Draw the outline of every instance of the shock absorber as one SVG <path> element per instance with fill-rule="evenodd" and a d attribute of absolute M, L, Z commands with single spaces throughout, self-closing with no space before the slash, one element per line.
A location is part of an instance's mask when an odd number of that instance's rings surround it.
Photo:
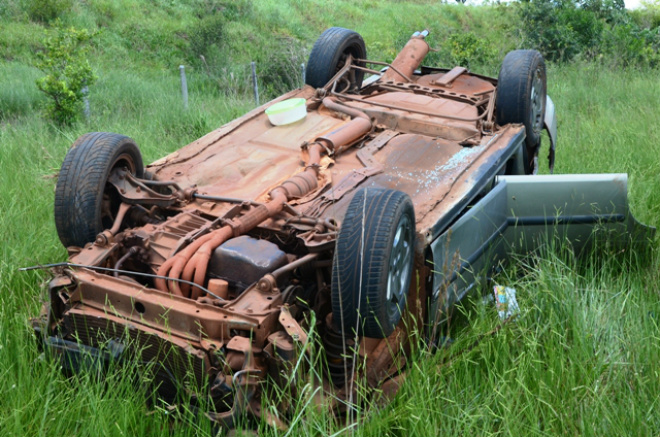
<path fill-rule="evenodd" d="M 336 387 L 340 388 L 351 378 L 354 371 L 354 358 L 357 353 L 355 340 L 352 338 L 348 338 L 338 329 L 334 325 L 332 321 L 332 312 L 326 318 L 325 329 L 322 337 L 328 368 L 329 378 Z"/>

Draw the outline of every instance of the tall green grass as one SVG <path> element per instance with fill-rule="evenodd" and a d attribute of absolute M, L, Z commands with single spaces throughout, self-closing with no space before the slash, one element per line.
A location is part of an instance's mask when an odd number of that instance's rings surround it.
<path fill-rule="evenodd" d="M 629 173 L 630 202 L 633 212 L 641 221 L 657 226 L 660 214 L 660 127 L 657 122 L 658 106 L 657 96 L 660 91 L 660 82 L 656 72 L 635 70 L 613 71 L 594 64 L 576 64 L 559 69 L 551 68 L 549 72 L 548 91 L 556 103 L 559 122 L 560 144 L 557 150 L 557 173 L 594 173 L 598 172 Z"/>
<path fill-rule="evenodd" d="M 11 95 L 21 110 L 0 121 L 0 213 L 0 348 L 0 435 L 29 436 L 73 434 L 84 435 L 170 435 L 171 415 L 161 410 L 150 411 L 146 402 L 148 394 L 136 386 L 133 377 L 116 369 L 102 381 L 85 374 L 73 379 L 66 379 L 55 361 L 44 360 L 37 349 L 29 319 L 39 314 L 48 274 L 36 272 L 18 272 L 18 267 L 66 260 L 66 254 L 57 237 L 52 217 L 55 176 L 70 145 L 80 135 L 89 131 L 114 131 L 129 135 L 137 140 L 148 163 L 218 127 L 252 108 L 253 103 L 225 96 L 195 84 L 195 74 L 191 75 L 190 108 L 186 112 L 182 106 L 177 76 L 156 72 L 142 75 L 112 71 L 100 76 L 99 83 L 90 95 L 92 118 L 67 130 L 54 127 L 42 119 L 38 109 L 39 95 L 32 91 L 34 73 L 26 75 L 18 85 L 3 77 L 5 82 L 0 87 L 5 95 Z M 182 435 L 203 435 L 210 432 L 210 423 L 191 413 L 185 413 L 185 424 L 177 428 Z"/>
<path fill-rule="evenodd" d="M 63 20 L 68 24 L 103 29 L 93 59 L 100 80 L 90 91 L 91 119 L 62 130 L 43 120 L 39 109 L 42 98 L 33 82 L 40 73 L 29 65 L 45 25 L 32 23 L 16 6 L 0 9 L 0 238 L 0 436 L 77 435 L 210 435 L 209 423 L 191 411 L 173 415 L 147 404 L 147 393 L 126 373 L 113 368 L 102 382 L 89 373 L 67 380 L 55 362 L 41 358 L 28 319 L 38 314 L 48 273 L 16 271 L 22 266 L 66 260 L 66 252 L 57 239 L 52 217 L 55 175 L 71 143 L 86 131 L 120 132 L 136 139 L 149 163 L 253 108 L 247 74 L 249 61 L 269 59 L 269 50 L 290 46 L 292 54 L 305 57 L 319 32 L 333 24 L 353 28 L 364 35 L 371 58 L 391 60 L 412 30 L 431 28 L 431 41 L 439 46 L 452 31 L 469 30 L 498 40 L 510 25 L 505 8 L 471 8 L 420 1 L 410 3 L 373 0 L 359 4 L 346 0 L 326 2 L 312 0 L 212 2 L 80 2 Z M 655 435 L 660 433 L 658 358 L 660 354 L 660 268 L 657 256 L 640 260 L 629 252 L 612 254 L 603 248 L 580 262 L 558 247 L 514 264 L 495 280 L 516 287 L 523 312 L 494 335 L 486 335 L 500 324 L 495 309 L 476 300 L 447 330 L 453 346 L 433 353 L 420 348 L 397 397 L 388 406 L 374 406 L 367 416 L 360 412 L 357 426 L 351 427 L 314 408 L 296 410 L 300 417 L 288 435 L 328 435 L 342 431 L 363 435 Z M 629 195 L 634 215 L 647 224 L 660 226 L 660 130 L 658 124 L 660 80 L 657 71 L 611 71 L 592 63 L 561 67 L 549 66 L 549 90 L 558 110 L 560 143 L 557 150 L 556 173 L 628 172 Z M 226 40 L 213 54 L 227 61 L 224 65 L 206 60 L 212 71 L 189 57 L 184 44 L 200 13 L 213 14 L 213 3 L 234 14 L 224 27 Z M 190 109 L 182 109 L 177 65 L 189 64 Z M 483 64 L 484 71 L 496 75 L 498 61 L 517 41 L 508 40 L 493 45 L 493 61 Z M 446 65 L 447 52 L 433 53 L 429 62 Z M 284 435 L 262 424 L 259 430 L 271 435 Z"/>
<path fill-rule="evenodd" d="M 517 288 L 522 314 L 494 335 L 480 338 L 481 334 L 489 332 L 499 323 L 492 307 L 479 303 L 465 316 L 468 323 L 455 331 L 456 341 L 449 350 L 418 360 L 411 377 L 393 404 L 378 417 L 385 421 L 369 420 L 367 434 L 400 430 L 391 434 L 436 435 L 656 435 L 660 425 L 656 412 L 658 397 L 658 378 L 655 366 L 660 350 L 658 343 L 658 310 L 657 279 L 648 280 L 641 266 L 628 262 L 622 263 L 632 270 L 623 272 L 617 260 L 598 264 L 600 268 L 579 266 L 560 250 L 546 252 L 532 265 L 516 271 L 525 275 L 497 278 Z M 468 349 L 477 338 L 481 340 L 474 349 Z M 469 350 L 465 354 L 454 357 L 461 350 Z"/>

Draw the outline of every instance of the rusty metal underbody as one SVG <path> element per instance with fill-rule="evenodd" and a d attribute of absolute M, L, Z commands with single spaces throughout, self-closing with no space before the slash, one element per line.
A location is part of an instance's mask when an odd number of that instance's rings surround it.
<path fill-rule="evenodd" d="M 164 369 L 157 374 L 172 384 L 186 380 L 200 386 L 208 379 L 215 410 L 209 417 L 232 428 L 238 416 L 247 412 L 284 428 L 285 420 L 259 410 L 265 382 L 291 386 L 291 369 L 308 365 L 311 330 L 322 343 L 328 366 L 313 372 L 332 400 L 332 408 L 341 409 L 356 396 L 357 378 L 366 378 L 369 390 L 395 393 L 405 363 L 407 328 L 424 320 L 430 243 L 473 202 L 483 188 L 514 159 L 524 137 L 521 126 L 498 127 L 493 120 L 495 83 L 458 69 L 423 75 L 414 73 L 423 55 L 411 65 L 400 65 L 356 93 L 343 89 L 339 80 L 322 90 L 305 87 L 278 98 L 146 167 L 152 178 L 141 180 L 119 170 L 109 178 L 125 202 L 114 227 L 83 248 L 71 248 L 70 265 L 61 269 L 50 287 L 51 303 L 47 328 L 49 333 L 99 349 L 108 341 L 130 341 L 142 361 L 157 360 Z M 346 338 L 333 322 L 329 295 L 334 245 L 347 208 L 357 189 L 367 187 L 393 188 L 408 193 L 414 206 L 416 242 L 413 280 L 409 290 L 407 314 L 392 335 L 385 339 Z M 288 98 L 305 98 L 308 110 L 305 119 L 287 126 L 272 126 L 264 112 L 268 106 Z M 413 44 L 427 44 L 418 38 Z"/>

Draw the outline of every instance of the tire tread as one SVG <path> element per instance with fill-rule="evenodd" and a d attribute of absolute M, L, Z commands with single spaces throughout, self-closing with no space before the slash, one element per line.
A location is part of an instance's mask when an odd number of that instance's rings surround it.
<path fill-rule="evenodd" d="M 335 75 L 334 67 L 338 62 L 341 55 L 347 47 L 357 44 L 366 58 L 366 50 L 363 39 L 357 32 L 347 29 L 339 27 L 331 27 L 323 32 L 314 45 L 309 57 L 305 78 L 305 83 L 315 88 L 320 88 L 326 85 L 329 80 Z M 363 74 L 359 74 L 358 87 L 361 82 Z"/>
<path fill-rule="evenodd" d="M 383 288 L 387 283 L 390 253 L 394 231 L 402 214 L 409 214 L 414 224 L 414 212 L 410 198 L 400 191 L 372 188 L 359 190 L 350 203 L 338 237 L 333 266 L 332 289 L 332 298 L 333 314 L 341 316 L 341 321 L 334 319 L 346 330 L 352 330 L 357 326 L 359 333 L 368 337 L 386 337 L 392 332 L 398 320 L 392 323 L 388 320 L 387 309 L 383 297 Z"/>
<path fill-rule="evenodd" d="M 133 158 L 136 169 L 136 176 L 141 177 L 143 173 L 143 162 L 137 145 L 127 136 L 103 132 L 86 133 L 77 139 L 67 153 L 60 170 L 55 192 L 54 207 L 54 219 L 59 238 L 65 247 L 74 246 L 81 247 L 93 240 L 100 231 L 101 204 L 104 188 L 113 163 L 117 157 L 126 152 Z"/>
<path fill-rule="evenodd" d="M 529 98 L 531 92 L 532 82 L 531 78 L 538 67 L 542 69 L 545 79 L 545 64 L 542 56 L 537 50 L 515 50 L 508 53 L 504 58 L 498 78 L 496 104 L 496 120 L 499 125 L 503 125 L 511 123 L 520 123 L 525 126 L 526 136 L 525 142 L 527 155 L 538 147 L 541 139 L 539 134 L 534 133 L 530 120 L 531 102 Z M 525 162 L 527 171 L 530 163 Z"/>

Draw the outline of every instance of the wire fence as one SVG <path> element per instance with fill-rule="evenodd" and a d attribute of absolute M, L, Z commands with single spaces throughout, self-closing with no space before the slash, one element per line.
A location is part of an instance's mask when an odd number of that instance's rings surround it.
<path fill-rule="evenodd" d="M 260 87 L 263 79 L 260 79 L 258 65 L 254 60 L 244 72 L 238 71 L 228 71 L 223 69 L 219 75 L 224 78 L 220 88 L 231 89 L 237 92 L 252 92 L 254 101 L 256 106 L 260 105 L 263 94 L 269 96 L 283 92 L 282 88 L 289 87 L 289 89 L 297 87 L 303 87 L 305 83 L 306 64 L 302 63 L 296 68 L 292 68 L 295 64 L 290 66 L 285 77 L 281 77 L 283 84 L 279 89 L 267 86 L 266 92 L 262 93 Z M 179 64 L 179 71 L 182 106 L 186 111 L 189 107 L 189 79 L 186 73 L 186 66 Z M 90 101 L 91 93 L 89 87 L 85 86 L 82 91 L 83 93 L 83 114 L 86 120 L 90 120 L 92 111 L 90 105 Z M 277 81 L 274 77 L 269 77 L 268 83 L 272 83 Z M 193 84 L 195 81 L 195 75 L 192 76 Z"/>
<path fill-rule="evenodd" d="M 250 62 L 250 76 L 252 91 L 255 103 L 258 107 L 260 104 L 260 92 L 259 83 L 260 83 L 257 66 L 257 62 Z M 180 72 L 181 88 L 182 99 L 184 108 L 188 109 L 188 88 L 186 74 L 184 65 L 180 65 L 179 68 Z M 305 82 L 306 67 L 305 63 L 300 63 L 299 77 L 296 81 L 300 87 L 304 86 Z M 234 74 L 230 72 L 230 78 L 234 81 Z"/>

